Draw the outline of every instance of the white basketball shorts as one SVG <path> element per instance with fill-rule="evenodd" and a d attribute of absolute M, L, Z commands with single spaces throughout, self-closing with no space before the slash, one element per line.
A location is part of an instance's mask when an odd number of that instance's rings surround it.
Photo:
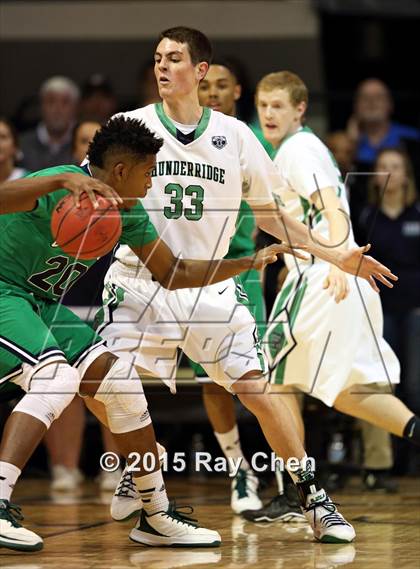
<path fill-rule="evenodd" d="M 201 365 L 212 380 L 230 390 L 233 383 L 248 372 L 256 370 L 266 373 L 267 365 L 259 342 L 255 320 L 249 310 L 243 303 L 246 299 L 246 294 L 241 286 L 234 278 L 206 287 L 168 291 L 150 278 L 133 277 L 130 269 L 116 261 L 106 274 L 102 308 L 97 319 L 97 331 L 106 342 L 109 349 L 118 356 L 128 359 L 138 368 L 141 374 L 159 377 L 174 391 L 179 347 L 190 358 Z"/>
<path fill-rule="evenodd" d="M 330 268 L 328 264 L 318 262 L 299 271 L 295 268 L 290 272 L 277 298 L 268 322 L 267 331 L 263 344 L 269 363 L 271 383 L 292 386 L 321 400 L 331 406 L 340 392 L 353 385 L 375 383 L 394 384 L 399 382 L 400 366 L 394 353 L 383 337 L 383 317 L 380 297 L 364 279 L 347 276 L 351 291 L 346 299 L 337 304 L 323 285 Z"/>

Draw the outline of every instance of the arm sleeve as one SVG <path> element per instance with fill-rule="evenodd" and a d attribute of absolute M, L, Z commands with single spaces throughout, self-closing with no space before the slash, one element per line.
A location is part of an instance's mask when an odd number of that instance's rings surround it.
<path fill-rule="evenodd" d="M 297 136 L 295 141 L 287 141 L 284 150 L 286 154 L 285 159 L 285 175 L 289 184 L 292 189 L 304 198 L 308 199 L 317 191 L 329 187 L 336 188 L 339 184 L 338 174 L 327 149 L 321 142 L 315 139 L 305 143 Z"/>
<path fill-rule="evenodd" d="M 139 247 L 155 241 L 159 236 L 147 213 L 141 203 L 139 202 L 135 207 L 128 211 L 122 212 L 122 233 L 119 241 L 123 244 L 126 244 L 133 247 Z"/>
<path fill-rule="evenodd" d="M 242 173 L 243 189 L 243 198 L 247 201 L 250 206 L 264 205 L 273 202 L 273 193 L 278 192 L 282 184 L 280 176 L 271 160 L 261 144 L 249 128 L 244 124 L 238 121 L 240 157 L 240 164 Z"/>

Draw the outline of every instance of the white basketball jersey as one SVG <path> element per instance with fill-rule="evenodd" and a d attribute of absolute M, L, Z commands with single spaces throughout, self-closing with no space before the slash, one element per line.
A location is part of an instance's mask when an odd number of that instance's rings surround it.
<path fill-rule="evenodd" d="M 164 139 L 164 143 L 157 156 L 157 163 L 152 177 L 153 185 L 142 202 L 159 234 L 170 248 L 175 256 L 187 259 L 221 259 L 228 253 L 230 240 L 235 231 L 235 225 L 242 197 L 251 205 L 263 205 L 273 202 L 272 193 L 280 185 L 280 178 L 272 162 L 255 136 L 247 126 L 235 118 L 204 108 L 201 119 L 194 133 L 194 139 L 186 145 L 179 141 L 174 123 L 164 114 L 163 105 L 159 103 L 125 113 L 125 116 L 141 120 L 158 136 Z M 123 263 L 138 266 L 139 260 L 126 245 L 117 250 L 116 256 Z"/>
<path fill-rule="evenodd" d="M 279 148 L 274 161 L 282 180 L 282 186 L 279 195 L 287 212 L 296 219 L 308 225 L 325 238 L 329 239 L 329 224 L 323 213 L 314 206 L 310 200 L 311 195 L 322 189 L 329 187 L 335 188 L 341 203 L 341 209 L 347 214 L 346 218 L 349 224 L 348 246 L 353 247 L 355 243 L 349 215 L 349 206 L 346 195 L 345 187 L 335 160 L 327 148 L 317 136 L 307 127 L 303 127 L 295 133 L 285 139 Z M 296 260 L 289 255 L 285 255 L 285 260 L 289 270 L 296 265 Z"/>

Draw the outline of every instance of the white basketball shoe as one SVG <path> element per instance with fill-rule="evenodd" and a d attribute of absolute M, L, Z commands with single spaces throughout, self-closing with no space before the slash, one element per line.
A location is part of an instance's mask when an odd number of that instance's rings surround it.
<path fill-rule="evenodd" d="M 251 469 L 239 469 L 237 475 L 233 478 L 231 486 L 231 508 L 237 515 L 247 510 L 257 510 L 262 509 L 263 505 L 257 493 L 259 484 L 258 478 Z"/>
<path fill-rule="evenodd" d="M 129 535 L 131 540 L 144 545 L 153 546 L 194 547 L 218 547 L 221 543 L 221 538 L 218 532 L 198 526 L 197 521 L 188 515 L 193 512 L 191 507 L 187 513 L 182 512 L 181 509 L 176 507 L 175 503 L 169 503 L 168 510 L 149 515 L 142 509 L 138 523 L 132 530 Z"/>
<path fill-rule="evenodd" d="M 338 511 L 335 504 L 331 500 L 324 490 L 322 489 L 315 493 L 307 495 L 306 505 L 303 509 L 305 515 L 313 530 L 314 535 L 317 540 L 326 543 L 349 543 L 353 541 L 356 535 L 353 526 L 345 520 L 345 519 Z"/>
<path fill-rule="evenodd" d="M 33 532 L 23 527 L 19 522 L 23 520 L 23 516 L 20 508 L 16 505 L 11 503 L 7 500 L 2 499 L 0 502 L 0 547 L 21 551 L 40 551 L 43 547 L 43 542 L 42 538 Z"/>

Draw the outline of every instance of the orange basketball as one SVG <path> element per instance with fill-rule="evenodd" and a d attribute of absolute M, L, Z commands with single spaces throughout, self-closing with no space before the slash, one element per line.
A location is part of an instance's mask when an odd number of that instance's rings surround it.
<path fill-rule="evenodd" d="M 51 220 L 51 232 L 56 243 L 63 251 L 70 255 L 81 259 L 88 260 L 100 257 L 111 251 L 118 241 L 121 234 L 121 217 L 118 209 L 107 199 L 99 195 L 96 196 L 99 206 L 96 210 L 86 193 L 81 195 L 79 209 L 73 204 L 73 195 L 69 194 L 58 202 L 53 212 Z"/>

